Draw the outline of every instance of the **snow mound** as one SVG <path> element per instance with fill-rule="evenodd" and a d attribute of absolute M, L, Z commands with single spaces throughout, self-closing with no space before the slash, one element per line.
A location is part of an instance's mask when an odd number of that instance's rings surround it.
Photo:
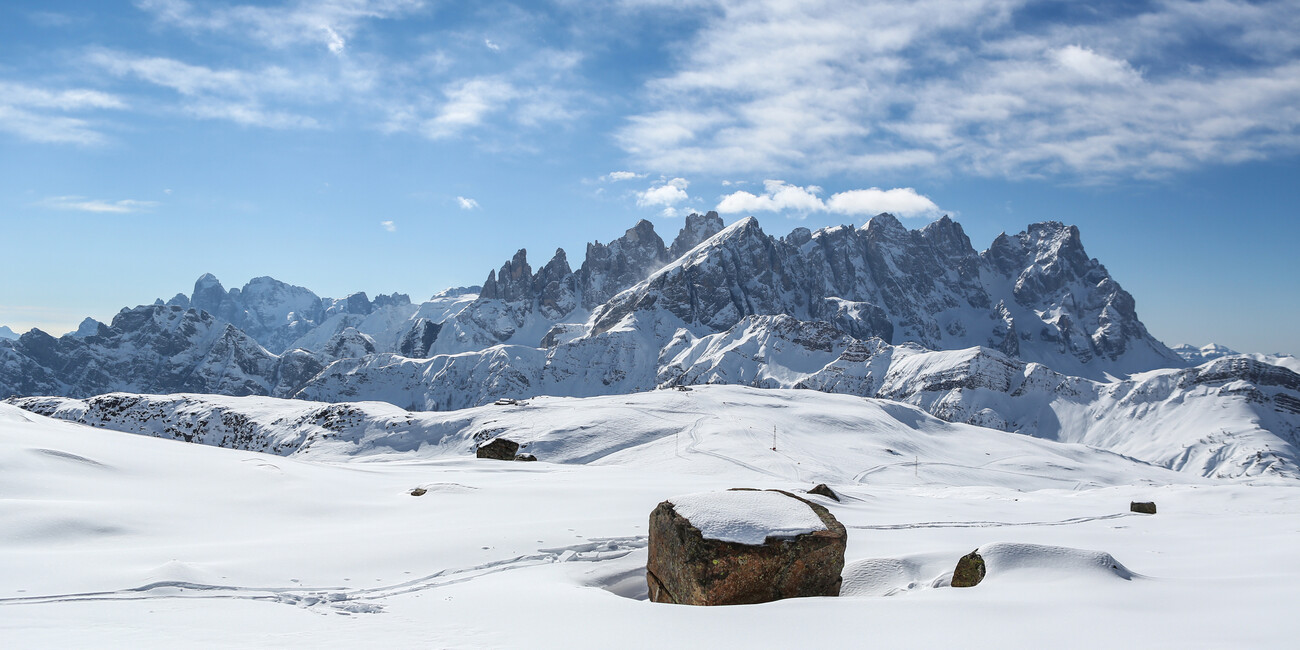
<path fill-rule="evenodd" d="M 787 538 L 827 529 L 820 517 L 806 503 L 779 492 L 742 490 L 737 491 L 693 493 L 669 499 L 678 514 L 684 517 L 700 530 L 704 538 L 750 545 L 762 545 L 768 537 Z"/>
<path fill-rule="evenodd" d="M 1086 576 L 1130 580 L 1140 575 L 1129 570 L 1109 553 L 1064 547 L 1022 543 L 994 543 L 982 546 L 977 551 L 984 559 L 987 571 L 986 581 L 1002 579 L 1010 574 L 1040 577 L 1081 577 Z"/>
<path fill-rule="evenodd" d="M 846 564 L 842 574 L 841 596 L 891 596 L 919 589 L 947 586 L 955 563 L 951 553 L 930 553 L 896 558 L 869 558 Z"/>

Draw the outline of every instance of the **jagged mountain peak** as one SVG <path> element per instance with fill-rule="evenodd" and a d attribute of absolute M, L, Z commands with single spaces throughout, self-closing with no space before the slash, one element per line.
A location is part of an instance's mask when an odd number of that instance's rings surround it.
<path fill-rule="evenodd" d="M 873 232 L 882 233 L 906 233 L 910 231 L 892 214 L 887 212 L 882 212 L 869 219 L 861 228 L 869 233 Z"/>
<path fill-rule="evenodd" d="M 195 281 L 195 289 L 206 288 L 212 286 L 222 286 L 220 281 L 213 273 L 204 273 Z"/>
<path fill-rule="evenodd" d="M 704 216 L 694 212 L 686 216 L 683 227 L 669 248 L 668 254 L 670 258 L 676 259 L 719 232 L 724 228 L 724 223 L 716 211 L 709 211 Z"/>

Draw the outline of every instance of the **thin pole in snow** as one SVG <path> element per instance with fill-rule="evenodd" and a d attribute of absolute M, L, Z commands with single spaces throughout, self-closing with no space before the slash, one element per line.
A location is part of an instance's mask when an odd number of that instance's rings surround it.
<path fill-rule="evenodd" d="M 777 445 L 776 441 L 777 433 L 777 428 L 775 424 L 773 427 L 773 442 L 772 451 L 777 451 Z"/>

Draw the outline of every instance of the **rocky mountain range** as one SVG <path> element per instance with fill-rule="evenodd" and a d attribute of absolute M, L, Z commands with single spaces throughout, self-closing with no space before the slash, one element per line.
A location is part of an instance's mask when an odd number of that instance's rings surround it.
<path fill-rule="evenodd" d="M 545 358 L 552 367 L 573 362 L 598 384 L 570 389 L 575 394 L 653 387 L 661 373 L 660 358 L 667 346 L 727 331 L 747 317 L 784 315 L 802 323 L 818 323 L 859 341 L 878 339 L 887 344 L 912 343 L 934 350 L 985 347 L 1074 376 L 1103 379 L 1161 367 L 1182 367 L 1188 363 L 1151 336 L 1137 317 L 1134 301 L 1083 248 L 1077 228 L 1054 222 L 1035 224 L 1016 236 L 1000 235 L 985 252 L 976 252 L 960 225 L 946 217 L 913 231 L 884 213 L 862 227 L 798 228 L 782 238 L 767 235 L 752 217 L 726 227 L 716 213 L 689 216 L 670 246 L 644 220 L 610 243 L 588 243 L 583 263 L 574 271 L 562 249 L 535 271 L 522 248 L 478 287 L 449 290 L 417 306 L 404 294 L 323 298 L 307 289 L 262 276 L 229 291 L 211 274 L 198 278 L 190 294 L 123 311 L 108 326 L 89 319 L 75 332 L 56 339 L 37 330 L 0 345 L 0 393 L 84 396 L 115 390 L 192 390 L 223 393 L 326 396 L 347 368 L 392 367 L 383 355 L 430 360 L 416 365 L 462 367 L 506 354 L 521 383 L 535 365 L 523 360 Z M 455 402 L 491 400 L 494 394 L 476 389 Z M 423 400 L 426 408 L 449 408 L 446 400 Z"/>
<path fill-rule="evenodd" d="M 1209 431 L 1211 419 L 1197 425 L 1181 459 L 1158 458 L 1163 465 L 1219 468 L 1202 460 L 1231 446 L 1239 474 L 1292 467 L 1300 410 L 1300 375 L 1273 358 L 1170 349 L 1151 336 L 1137 316 L 1134 300 L 1083 247 L 1078 228 L 1054 222 L 1033 224 L 1017 235 L 1001 235 L 977 253 L 959 224 L 945 217 L 913 231 L 885 213 L 861 227 L 799 228 L 782 237 L 767 235 L 753 217 L 725 226 L 716 213 L 689 216 L 668 246 L 645 220 L 607 244 L 592 242 L 576 271 L 562 249 L 535 271 L 522 248 L 479 286 L 448 290 L 418 305 L 402 294 L 327 298 L 265 276 L 228 290 L 212 275 L 200 277 L 189 295 L 121 311 L 108 326 L 88 319 L 78 331 L 56 338 L 35 330 L 0 343 L 0 394 L 86 397 L 110 392 L 266 395 L 334 402 L 378 399 L 410 410 L 448 410 L 537 395 L 591 396 L 714 383 L 817 390 L 910 402 L 946 420 L 1125 450 L 1121 432 L 1155 411 L 1232 410 L 1236 424 Z"/>

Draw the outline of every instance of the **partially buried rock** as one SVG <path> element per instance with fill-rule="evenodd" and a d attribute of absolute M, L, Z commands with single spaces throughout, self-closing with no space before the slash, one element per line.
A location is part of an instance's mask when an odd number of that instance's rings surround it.
<path fill-rule="evenodd" d="M 740 490 L 679 496 L 660 503 L 650 515 L 647 577 L 650 599 L 656 602 L 698 605 L 752 604 L 796 597 L 839 595 L 847 536 L 845 528 L 826 508 L 781 490 Z"/>
<path fill-rule="evenodd" d="M 825 497 L 838 502 L 841 501 L 837 494 L 826 485 L 823 483 L 817 485 L 808 491 L 809 494 L 813 494 Z"/>
<path fill-rule="evenodd" d="M 420 487 L 418 487 L 413 489 L 408 493 L 412 496 L 416 496 L 417 497 L 422 496 L 427 493 L 427 489 Z"/>
<path fill-rule="evenodd" d="M 1130 510 L 1135 513 L 1156 514 L 1156 504 L 1153 502 L 1131 502 Z"/>
<path fill-rule="evenodd" d="M 951 587 L 974 587 L 982 581 L 986 574 L 986 566 L 984 560 L 977 550 L 959 559 L 951 581 Z"/>
<path fill-rule="evenodd" d="M 526 454 L 519 454 L 515 456 L 514 460 L 519 461 L 523 461 L 530 462 L 538 460 L 533 454 Z"/>
<path fill-rule="evenodd" d="M 482 444 L 477 448 L 476 453 L 477 458 L 483 458 L 509 461 L 514 460 L 519 447 L 519 443 L 503 438 L 496 438 Z"/>

